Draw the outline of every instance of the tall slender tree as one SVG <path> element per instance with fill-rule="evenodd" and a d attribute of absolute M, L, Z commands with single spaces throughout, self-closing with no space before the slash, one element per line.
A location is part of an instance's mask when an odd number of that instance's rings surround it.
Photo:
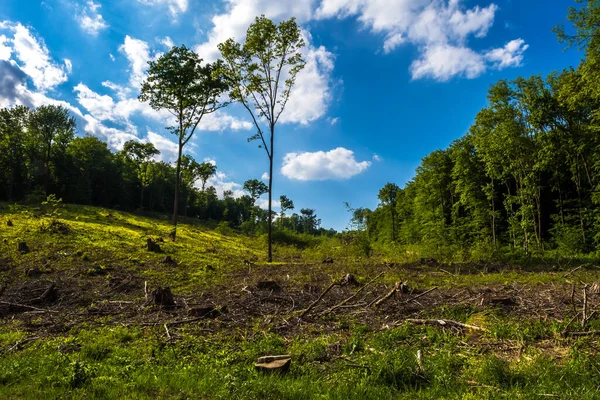
<path fill-rule="evenodd" d="M 256 18 L 247 31 L 245 44 L 241 45 L 230 39 L 218 46 L 225 63 L 222 73 L 231 84 L 230 98 L 244 106 L 251 116 L 257 131 L 249 140 L 261 140 L 259 147 L 264 148 L 269 161 L 268 210 L 268 262 L 272 262 L 272 224 L 273 220 L 272 207 L 274 149 L 275 128 L 288 101 L 298 73 L 304 68 L 305 62 L 301 52 L 305 44 L 299 27 L 293 18 L 277 25 L 263 15 Z"/>
<path fill-rule="evenodd" d="M 214 112 L 228 104 L 221 99 L 222 94 L 229 88 L 225 82 L 215 71 L 221 69 L 219 60 L 213 64 L 208 63 L 203 65 L 202 60 L 196 53 L 184 46 L 179 47 L 175 46 L 167 53 L 161 56 L 158 60 L 149 62 L 148 77 L 143 84 L 139 98 L 142 102 L 148 101 L 151 107 L 156 110 L 166 110 L 175 117 L 177 125 L 167 128 L 178 139 L 178 153 L 176 171 L 176 181 L 173 211 L 174 239 L 176 234 L 181 176 L 181 160 L 184 146 L 189 142 L 203 117 Z"/>

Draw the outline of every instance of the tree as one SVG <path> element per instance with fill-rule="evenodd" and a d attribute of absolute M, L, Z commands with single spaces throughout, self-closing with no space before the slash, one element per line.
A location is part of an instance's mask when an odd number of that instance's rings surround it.
<path fill-rule="evenodd" d="M 0 182 L 6 186 L 6 200 L 12 201 L 14 196 L 16 187 L 22 187 L 26 176 L 26 143 L 27 135 L 26 128 L 30 110 L 24 106 L 18 106 L 11 109 L 4 109 L 0 110 L 0 172 Z"/>
<path fill-rule="evenodd" d="M 378 195 L 379 200 L 381 201 L 382 205 L 390 210 L 391 221 L 392 241 L 396 241 L 396 227 L 395 223 L 396 209 L 396 198 L 398 193 L 400 189 L 397 184 L 391 183 L 387 183 L 380 191 Z"/>
<path fill-rule="evenodd" d="M 155 61 L 149 61 L 148 79 L 143 83 L 139 100 L 148 101 L 151 107 L 156 110 L 166 110 L 176 118 L 177 126 L 167 128 L 173 134 L 177 136 L 178 142 L 178 155 L 177 159 L 175 193 L 173 212 L 174 238 L 176 234 L 181 174 L 181 159 L 184 146 L 189 142 L 203 117 L 229 104 L 221 101 L 220 97 L 228 88 L 224 81 L 214 73 L 219 68 L 220 62 L 202 65 L 202 61 L 197 54 L 183 46 L 175 47 Z"/>
<path fill-rule="evenodd" d="M 317 230 L 321 222 L 321 220 L 317 218 L 316 214 L 314 209 L 301 209 L 300 212 L 301 213 L 300 222 L 302 229 L 304 233 L 315 233 Z"/>
<path fill-rule="evenodd" d="M 160 154 L 160 151 L 151 143 L 142 143 L 132 140 L 126 141 L 122 151 L 126 158 L 135 164 L 138 174 L 138 178 L 140 181 L 140 208 L 144 208 L 144 196 L 145 190 L 149 185 L 148 165 L 150 162 L 153 156 Z"/>
<path fill-rule="evenodd" d="M 44 190 L 47 196 L 49 194 L 50 164 L 54 151 L 58 153 L 63 154 L 68 144 L 73 140 L 76 126 L 75 120 L 70 114 L 69 110 L 63 106 L 49 105 L 44 105 L 31 112 L 29 123 L 29 130 L 39 142 L 41 148 L 40 151 L 44 166 L 43 177 L 44 175 Z"/>
<path fill-rule="evenodd" d="M 305 44 L 299 27 L 294 18 L 276 25 L 264 15 L 255 19 L 248 29 L 245 43 L 242 45 L 230 39 L 218 46 L 225 62 L 222 73 L 231 84 L 230 98 L 244 106 L 251 116 L 258 132 L 248 140 L 259 140 L 268 157 L 269 163 L 268 208 L 268 262 L 272 262 L 272 200 L 275 127 L 286 106 L 297 75 L 303 68 L 305 64 L 301 51 Z M 266 128 L 261 124 L 266 123 Z"/>
<path fill-rule="evenodd" d="M 204 162 L 200 164 L 199 171 L 199 179 L 201 180 L 202 184 L 201 188 L 202 188 L 203 193 L 205 190 L 205 186 L 207 182 L 210 178 L 216 174 L 217 168 L 215 164 L 208 162 Z"/>
<path fill-rule="evenodd" d="M 285 211 L 294 209 L 294 204 L 292 200 L 288 198 L 284 195 L 281 195 L 280 198 L 281 218 L 280 216 L 282 229 L 284 225 Z"/>
<path fill-rule="evenodd" d="M 247 191 L 252 199 L 254 205 L 260 196 L 268 192 L 268 188 L 265 183 L 256 179 L 251 179 L 244 182 L 243 189 Z"/>

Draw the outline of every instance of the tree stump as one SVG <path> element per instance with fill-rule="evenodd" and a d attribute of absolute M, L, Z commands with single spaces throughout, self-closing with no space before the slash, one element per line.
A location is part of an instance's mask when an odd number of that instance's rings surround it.
<path fill-rule="evenodd" d="M 175 262 L 172 258 L 172 257 L 167 255 L 163 258 L 162 263 L 169 264 L 175 264 Z"/>
<path fill-rule="evenodd" d="M 154 252 L 159 253 L 162 251 L 159 245 L 153 239 L 149 238 L 147 240 L 147 250 L 151 252 Z"/>
<path fill-rule="evenodd" d="M 258 358 L 258 362 L 255 364 L 255 368 L 259 371 L 266 373 L 272 373 L 276 372 L 280 373 L 284 373 L 288 372 L 290 367 L 291 361 L 291 355 L 279 355 L 277 356 L 266 356 Z"/>
<path fill-rule="evenodd" d="M 23 242 L 18 242 L 17 250 L 22 253 L 26 253 L 29 252 L 29 249 L 26 243 L 27 242 L 21 241 Z"/>
<path fill-rule="evenodd" d="M 175 306 L 175 301 L 172 293 L 170 287 L 160 287 L 156 289 L 151 293 L 154 304 L 160 306 L 167 307 L 171 307 Z"/>
<path fill-rule="evenodd" d="M 358 281 L 352 274 L 348 273 L 341 279 L 340 284 L 340 285 L 344 286 L 349 285 L 357 286 L 361 284 Z"/>

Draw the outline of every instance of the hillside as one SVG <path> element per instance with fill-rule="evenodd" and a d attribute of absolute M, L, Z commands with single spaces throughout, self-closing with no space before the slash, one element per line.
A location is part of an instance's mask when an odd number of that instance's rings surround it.
<path fill-rule="evenodd" d="M 40 207 L 2 206 L 0 213 L 0 277 L 3 284 L 0 299 L 0 398 L 276 398 L 536 398 L 541 395 L 568 398 L 594 398 L 599 382 L 596 330 L 600 324 L 595 312 L 600 301 L 597 266 L 548 264 L 535 267 L 487 263 L 444 264 L 432 259 L 413 261 L 353 256 L 337 238 L 321 239 L 301 247 L 278 243 L 275 247 L 276 264 L 265 263 L 265 240 L 196 224 L 180 224 L 176 242 L 169 240 L 170 224 L 158 215 L 145 217 L 113 210 L 56 203 Z M 292 361 L 289 373 L 266 375 L 253 370 L 257 356 L 290 353 Z M 152 291 L 169 286 L 174 296 L 174 304 L 156 304 Z M 148 238 L 161 247 L 159 252 L 147 251 Z M 25 241 L 27 249 L 17 249 Z"/>

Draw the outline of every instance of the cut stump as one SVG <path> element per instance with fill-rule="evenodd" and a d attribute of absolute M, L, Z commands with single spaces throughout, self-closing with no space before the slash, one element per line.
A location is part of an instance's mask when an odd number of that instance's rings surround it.
<path fill-rule="evenodd" d="M 258 361 L 255 365 L 256 370 L 266 373 L 284 373 L 288 372 L 290 367 L 291 361 L 291 355 L 278 355 L 276 356 L 269 356 L 259 357 Z"/>

